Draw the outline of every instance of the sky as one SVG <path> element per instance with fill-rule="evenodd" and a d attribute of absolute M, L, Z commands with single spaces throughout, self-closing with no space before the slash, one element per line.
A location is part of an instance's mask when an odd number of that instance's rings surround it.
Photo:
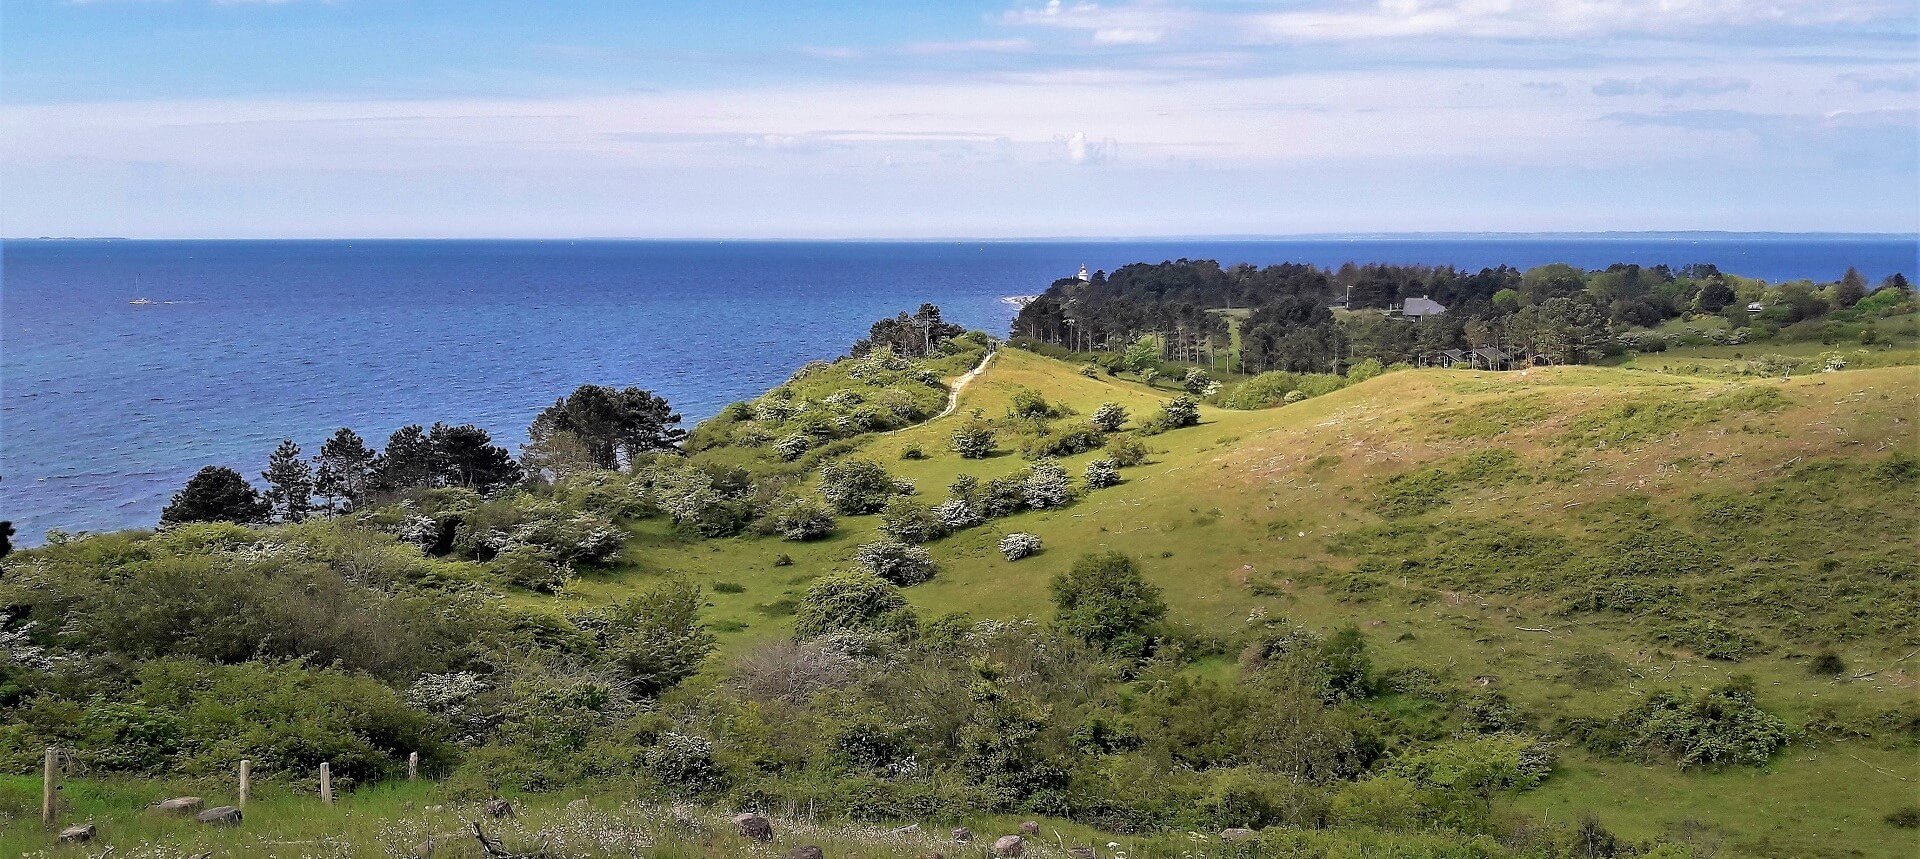
<path fill-rule="evenodd" d="M 0 235 L 172 237 L 713 237 L 768 238 L 1117 237 L 1440 231 L 1734 230 L 1916 232 L 1920 214 L 1920 0 L 944 0 L 940 2 L 324 0 L 0 0 Z"/>

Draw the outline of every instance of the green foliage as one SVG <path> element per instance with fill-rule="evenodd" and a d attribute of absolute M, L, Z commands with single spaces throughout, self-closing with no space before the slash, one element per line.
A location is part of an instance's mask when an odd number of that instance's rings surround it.
<path fill-rule="evenodd" d="M 1332 392 L 1347 384 L 1356 383 L 1385 371 L 1380 362 L 1374 359 L 1366 359 L 1353 366 L 1346 377 L 1330 374 L 1304 374 L 1280 371 L 1267 371 L 1230 387 L 1218 397 L 1218 404 L 1225 408 L 1245 410 L 1265 409 Z M 1357 372 L 1362 374 L 1358 379 L 1353 375 Z"/>
<path fill-rule="evenodd" d="M 835 529 L 835 519 L 831 510 L 819 503 L 807 498 L 792 498 L 776 505 L 771 518 L 771 526 L 784 540 L 801 541 L 817 539 L 830 535 Z"/>
<path fill-rule="evenodd" d="M 1076 455 L 1099 447 L 1106 441 L 1102 431 L 1090 422 L 1079 422 L 1060 427 L 1048 427 L 1027 437 L 1021 442 L 1020 451 L 1024 458 L 1035 460 L 1051 457 L 1063 457 Z"/>
<path fill-rule="evenodd" d="M 1309 690 L 1273 683 L 1230 684 L 1180 677 L 1154 688 L 1141 705 L 1137 720 L 1146 744 L 1182 766 L 1202 770 L 1250 765 L 1301 780 L 1322 781 L 1350 778 L 1361 769 L 1364 761 L 1355 736 L 1338 711 L 1327 708 Z"/>
<path fill-rule="evenodd" d="M 1551 772 L 1553 759 L 1547 747 L 1535 738 L 1516 733 L 1457 739 L 1395 761 L 1389 771 L 1421 786 L 1464 792 L 1484 798 L 1502 790 L 1525 790 L 1539 785 Z"/>
<path fill-rule="evenodd" d="M 996 436 L 990 425 L 978 418 L 964 424 L 953 433 L 949 447 L 963 458 L 970 459 L 978 459 L 988 457 L 992 452 L 996 442 Z"/>
<path fill-rule="evenodd" d="M 1130 434 L 1119 434 L 1108 437 L 1105 447 L 1106 457 L 1120 467 L 1133 467 L 1144 463 L 1148 454 L 1146 446 L 1137 436 Z"/>
<path fill-rule="evenodd" d="M 879 464 L 868 460 L 848 459 L 826 464 L 820 468 L 820 493 L 837 512 L 847 516 L 877 512 L 894 496 L 899 493 L 899 486 L 889 473 Z"/>
<path fill-rule="evenodd" d="M 1767 386 L 1744 386 L 1697 399 L 1670 395 L 1637 399 L 1582 416 L 1574 421 L 1562 439 L 1565 443 L 1579 445 L 1612 444 L 1663 437 L 1685 429 L 1717 422 L 1731 417 L 1775 411 L 1786 407 L 1788 401 L 1778 388 Z"/>
<path fill-rule="evenodd" d="M 1135 561 L 1123 553 L 1110 551 L 1083 555 L 1068 570 L 1055 576 L 1050 583 L 1059 628 L 1066 634 L 1116 656 L 1136 658 L 1150 654 L 1157 630 L 1168 609 L 1158 588 L 1144 580 Z"/>
<path fill-rule="evenodd" d="M 1191 397 L 1183 394 L 1165 403 L 1160 410 L 1147 424 L 1147 428 L 1156 431 L 1164 431 L 1197 425 L 1200 419 L 1197 402 Z"/>
<path fill-rule="evenodd" d="M 903 587 L 922 583 L 932 578 L 937 572 L 937 567 L 926 549 L 895 540 L 883 540 L 862 545 L 856 552 L 855 563 L 863 571 L 872 576 Z"/>
<path fill-rule="evenodd" d="M 1497 448 L 1482 451 L 1452 460 L 1447 463 L 1425 467 L 1393 476 L 1386 481 L 1372 504 L 1374 510 L 1384 516 L 1393 517 L 1411 516 L 1447 504 L 1464 491 L 1494 487 L 1524 479 L 1516 454 L 1510 450 Z"/>
<path fill-rule="evenodd" d="M 1103 402 L 1094 411 L 1090 420 L 1093 426 L 1102 432 L 1109 433 L 1118 432 L 1124 425 L 1128 418 L 1128 413 L 1124 406 L 1113 402 Z"/>
<path fill-rule="evenodd" d="M 227 468 L 208 466 L 196 473 L 161 513 L 160 524 L 164 526 L 196 522 L 221 521 L 245 524 L 265 522 L 272 508 L 237 472 Z"/>
<path fill-rule="evenodd" d="M 1792 739 L 1793 732 L 1783 720 L 1759 707 L 1751 682 L 1737 681 L 1693 695 L 1669 691 L 1652 692 L 1644 702 L 1608 720 L 1575 720 L 1569 724 L 1568 733 L 1588 747 L 1603 754 L 1671 762 L 1682 768 L 1764 765 Z"/>
<path fill-rule="evenodd" d="M 896 496 L 888 500 L 881 513 L 881 532 L 896 541 L 913 544 L 926 543 L 946 536 L 948 529 L 942 520 L 926 505 L 906 496 Z"/>
<path fill-rule="evenodd" d="M 602 656 L 634 695 L 654 696 L 693 675 L 715 646 L 715 638 L 702 626 L 699 615 L 702 600 L 699 586 L 680 580 L 663 584 L 630 599 L 617 603 L 604 612 L 604 623 L 582 624 L 598 631 Z"/>
<path fill-rule="evenodd" d="M 218 665 L 184 659 L 156 659 L 140 664 L 116 700 L 95 699 L 82 706 L 44 698 L 11 716 L 22 729 L 0 737 L 0 754 L 14 766 L 39 758 L 40 745 L 66 746 L 92 765 L 106 770 L 203 776 L 229 774 L 235 760 L 251 758 L 260 777 L 308 775 L 322 761 L 330 762 L 336 777 L 345 781 L 373 780 L 401 773 L 407 753 L 418 751 L 430 767 L 449 752 L 437 738 L 438 725 L 406 705 L 399 694 L 374 679 L 337 670 L 313 668 L 298 663 Z"/>
<path fill-rule="evenodd" d="M 845 573 L 823 577 L 810 586 L 797 608 L 794 625 L 796 637 L 804 640 L 843 631 L 906 631 L 916 626 L 914 614 L 896 586 L 874 575 L 862 573 Z"/>

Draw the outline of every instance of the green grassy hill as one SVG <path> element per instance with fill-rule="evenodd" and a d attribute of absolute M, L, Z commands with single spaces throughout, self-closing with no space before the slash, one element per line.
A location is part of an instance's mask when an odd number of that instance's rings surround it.
<path fill-rule="evenodd" d="M 1085 553 L 1113 549 L 1131 555 L 1166 600 L 1170 658 L 1112 693 L 1111 707 L 1136 716 L 1187 679 L 1235 683 L 1254 672 L 1241 648 L 1283 619 L 1321 634 L 1356 628 L 1372 661 L 1373 698 L 1340 711 L 1377 729 L 1383 760 L 1422 761 L 1483 721 L 1550 740 L 1557 763 L 1543 781 L 1486 795 L 1504 839 L 1540 818 L 1568 828 L 1589 819 L 1631 842 L 1662 838 L 1699 856 L 1910 856 L 1920 841 L 1886 818 L 1920 801 L 1920 511 L 1915 419 L 1920 416 L 1920 373 L 1903 365 L 1780 378 L 1658 372 L 1643 359 L 1628 367 L 1555 367 L 1505 373 L 1405 369 L 1283 407 L 1244 412 L 1203 406 L 1199 425 L 1143 434 L 1148 459 L 1066 506 L 1006 515 L 926 544 L 939 574 L 901 591 L 928 630 L 959 613 L 974 621 L 1053 618 L 1051 581 Z M 555 595 L 501 587 L 498 599 L 541 638 L 540 617 L 577 617 L 675 580 L 704 587 L 703 619 L 720 646 L 702 674 L 623 730 L 658 733 L 666 720 L 794 749 L 821 723 L 799 711 L 709 703 L 734 661 L 792 635 L 796 609 L 814 583 L 853 566 L 856 550 L 880 536 L 879 515 L 847 515 L 826 539 L 794 542 L 769 535 L 702 538 L 657 516 L 620 517 L 629 540 L 618 564 L 583 571 Z M 1118 402 L 1135 431 L 1172 393 L 1009 347 L 960 393 L 954 413 L 897 430 L 835 439 L 832 452 L 878 462 L 931 505 L 963 474 L 985 481 L 1032 465 L 1015 452 L 1010 407 L 1037 392 L 1068 425 Z M 71 801 L 103 822 L 122 855 L 184 855 L 203 845 L 261 855 L 375 855 L 457 824 L 474 786 L 387 786 L 349 796 L 343 810 L 304 816 L 272 792 L 259 817 L 272 833 L 213 835 L 135 811 L 159 783 L 106 781 L 75 788 Z M 1762 765 L 1688 766 L 1609 751 L 1619 716 L 1669 693 L 1691 695 L 1739 677 L 1792 737 Z M 528 840 L 544 818 L 581 855 L 608 855 L 607 832 L 646 830 L 662 856 L 737 855 L 738 842 L 691 837 L 655 810 L 623 806 L 613 794 L 579 786 L 529 798 Z M 1274 829 L 1272 855 L 1507 855 L 1493 838 L 1384 827 Z M 1115 827 L 1053 819 L 1066 843 L 1122 843 L 1131 856 L 1256 855 L 1167 831 L 1119 835 Z M 724 441 L 753 430 L 743 408 L 694 434 L 714 442 L 692 460 L 734 467 L 757 463 L 800 481 L 781 492 L 810 495 L 819 475 Z M 917 855 L 939 845 L 918 836 L 889 838 L 878 825 L 809 830 L 831 855 Z M 1002 430 L 997 452 L 969 460 L 948 449 L 958 426 L 989 418 Z M 30 821 L 0 826 L 0 850 L 24 854 L 47 843 Z M 1039 536 L 1042 552 L 1010 563 L 997 545 L 1014 531 Z M 913 807 L 870 780 L 822 783 L 821 791 L 869 790 L 893 807 Z M 313 821 L 359 834 L 355 847 L 332 851 Z M 26 815 L 27 779 L 0 784 L 12 814 Z M 965 821 L 988 833 L 1020 818 L 984 812 Z M 1365 816 L 1351 790 L 1332 799 L 1333 813 Z M 1071 475 L 1105 453 L 1097 449 L 1060 460 Z M 460 561 L 426 577 L 471 576 L 478 563 Z M 992 680 L 1060 687 L 1038 667 L 1033 677 Z M 940 405 L 915 387 L 917 418 Z M 951 378 L 973 362 L 969 354 L 940 369 Z M 805 389 L 799 399 L 824 401 L 832 392 Z M 1157 777 L 1187 778 L 1178 764 Z"/>
<path fill-rule="evenodd" d="M 1322 630 L 1359 623 L 1386 670 L 1416 667 L 1494 687 L 1543 721 L 1608 714 L 1655 688 L 1708 686 L 1739 672 L 1755 677 L 1763 705 L 1794 721 L 1835 726 L 1761 770 L 1702 774 L 1601 759 L 1572 748 L 1544 787 L 1514 798 L 1517 808 L 1568 816 L 1589 812 L 1634 838 L 1699 827 L 1758 851 L 1769 843 L 1792 855 L 1899 855 L 1903 839 L 1879 819 L 1916 790 L 1914 747 L 1849 736 L 1915 701 L 1916 661 L 1896 662 L 1920 644 L 1919 508 L 1897 453 L 1914 453 L 1920 389 L 1912 366 L 1821 374 L 1782 381 L 1689 377 L 1612 368 L 1562 367 L 1508 373 L 1400 371 L 1306 402 L 1254 412 L 1203 409 L 1203 424 L 1149 437 L 1150 461 L 1125 472 L 1125 482 L 1059 510 L 1020 513 L 930 544 L 940 575 L 905 592 L 924 616 L 961 611 L 977 618 L 1048 615 L 1047 580 L 1084 550 L 1114 548 L 1143 559 L 1147 577 L 1164 589 L 1175 619 L 1206 634 L 1230 636 L 1258 617 L 1283 615 Z M 643 528 L 633 544 L 637 567 L 579 583 L 569 600 L 601 602 L 653 577 L 682 574 L 740 590 L 710 596 L 728 648 L 788 631 L 791 606 L 821 572 L 850 566 L 854 549 L 877 536 L 877 516 L 846 518 L 834 538 L 800 545 L 767 538 L 685 542 L 663 528 Z M 1026 464 L 1011 453 L 967 461 L 945 450 L 952 427 L 974 409 L 998 415 L 1023 388 L 1085 415 L 1109 400 L 1143 416 L 1167 393 L 1008 349 L 945 419 L 872 440 L 859 453 L 933 492 L 963 473 L 988 478 Z M 994 548 L 1014 530 L 1040 535 L 1047 552 L 1010 564 Z M 1870 677 L 1844 681 L 1809 673 L 1808 662 L 1831 649 L 1856 673 L 1892 666 Z M 1581 683 L 1575 675 L 1592 663 L 1619 667 L 1611 679 Z M 1192 670 L 1231 673 L 1229 654 L 1200 661 Z M 1098 451 L 1064 460 L 1075 472 Z M 909 447 L 928 452 L 926 460 L 899 459 Z"/>

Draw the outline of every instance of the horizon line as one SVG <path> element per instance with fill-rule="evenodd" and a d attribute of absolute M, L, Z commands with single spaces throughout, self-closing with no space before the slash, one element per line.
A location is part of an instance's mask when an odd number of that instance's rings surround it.
<path fill-rule="evenodd" d="M 823 243 L 1052 243 L 1218 241 L 1335 241 L 1430 239 L 1545 239 L 1568 238 L 1593 239 L 1667 239 L 1814 238 L 1834 240 L 1920 240 L 1920 231 L 1827 231 L 1683 229 L 1679 230 L 1545 230 L 1528 231 L 1470 230 L 1419 231 L 1344 231 L 1338 232 L 1011 236 L 834 236 L 527 236 L 503 235 L 443 236 L 59 236 L 47 235 L 0 237 L 0 242 L 105 242 L 275 241 L 455 242 L 494 241 L 546 242 Z"/>

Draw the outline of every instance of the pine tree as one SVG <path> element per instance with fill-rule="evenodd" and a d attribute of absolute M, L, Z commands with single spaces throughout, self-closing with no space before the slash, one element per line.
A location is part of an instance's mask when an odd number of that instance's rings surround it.
<path fill-rule="evenodd" d="M 161 514 L 160 524 L 164 526 L 195 522 L 222 521 L 250 524 L 266 521 L 271 508 L 237 471 L 224 467 L 208 466 L 195 474 Z"/>
<path fill-rule="evenodd" d="M 312 498 L 315 487 L 312 468 L 301 457 L 301 450 L 298 444 L 289 439 L 282 442 L 269 457 L 267 470 L 260 474 L 268 486 L 265 496 L 274 514 L 285 522 L 301 522 L 313 509 Z"/>
<path fill-rule="evenodd" d="M 1853 267 L 1849 267 L 1842 279 L 1836 284 L 1833 294 L 1835 303 L 1842 308 L 1851 307 L 1865 297 L 1868 293 L 1866 279 Z"/>
<path fill-rule="evenodd" d="M 315 491 L 325 499 L 325 509 L 329 513 L 352 508 L 370 492 L 377 455 L 353 429 L 343 427 L 327 440 L 314 460 L 315 472 Z"/>
<path fill-rule="evenodd" d="M 387 441 L 383 452 L 375 462 L 375 482 L 380 490 L 388 493 L 434 486 L 438 468 L 432 443 L 427 439 L 425 428 L 415 423 L 394 432 Z"/>

